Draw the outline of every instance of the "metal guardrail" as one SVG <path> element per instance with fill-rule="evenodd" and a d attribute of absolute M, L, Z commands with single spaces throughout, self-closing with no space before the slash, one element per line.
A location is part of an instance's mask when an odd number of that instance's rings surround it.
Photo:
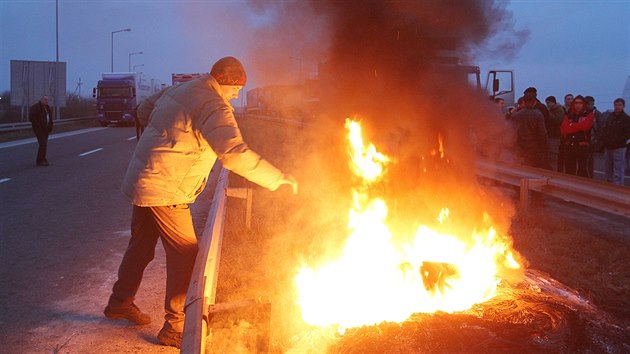
<path fill-rule="evenodd" d="M 227 194 L 229 170 L 221 168 L 205 228 L 203 232 L 194 266 L 193 273 L 189 287 L 185 307 L 185 319 L 181 350 L 180 353 L 205 353 L 205 339 L 207 335 L 208 327 L 207 309 L 209 304 L 214 304 L 215 300 L 222 241 Z"/>
<path fill-rule="evenodd" d="M 0 132 L 7 132 L 20 130 L 25 129 L 31 129 L 31 122 L 14 122 L 12 123 L 4 123 L 0 124 Z M 53 121 L 55 125 L 61 125 L 83 120 L 95 119 L 99 118 L 96 116 L 86 116 L 88 117 L 66 118 Z"/>
<path fill-rule="evenodd" d="M 221 253 L 227 198 L 234 197 L 246 200 L 246 224 L 249 229 L 251 222 L 252 194 L 252 188 L 228 188 L 229 170 L 221 167 L 205 227 L 199 245 L 192 276 L 189 286 L 185 307 L 185 315 L 184 331 L 182 341 L 181 353 L 189 353 L 200 354 L 205 353 L 205 346 L 208 330 L 210 305 L 214 305 L 214 312 L 218 312 L 249 305 L 268 305 L 260 301 L 256 302 L 246 301 L 234 304 L 221 304 L 215 305 L 217 283 Z"/>
<path fill-rule="evenodd" d="M 521 207 L 526 209 L 528 205 L 528 195 L 530 190 L 537 191 L 567 201 L 583 205 L 613 214 L 630 217 L 630 188 L 619 186 L 605 182 L 565 174 L 553 171 L 519 165 L 510 165 L 498 163 L 490 163 L 486 161 L 477 161 L 477 175 L 520 187 L 520 197 Z"/>

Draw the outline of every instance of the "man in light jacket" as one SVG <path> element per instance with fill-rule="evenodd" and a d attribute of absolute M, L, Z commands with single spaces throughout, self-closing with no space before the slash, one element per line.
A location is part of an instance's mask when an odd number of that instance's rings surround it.
<path fill-rule="evenodd" d="M 145 128 L 132 157 L 122 184 L 122 190 L 133 205 L 130 242 L 119 268 L 118 277 L 104 313 L 109 319 L 125 319 L 140 325 L 150 323 L 150 317 L 139 310 L 133 302 L 145 268 L 153 258 L 157 239 L 161 239 L 167 257 L 167 275 L 165 303 L 165 323 L 158 335 L 161 344 L 180 348 L 184 321 L 184 303 L 198 248 L 189 206 L 203 190 L 213 165 L 218 158 L 224 167 L 263 187 L 273 190 L 284 184 L 290 185 L 296 194 L 298 184 L 292 176 L 286 175 L 249 148 L 244 141 L 235 119 L 230 100 L 235 99 L 246 82 L 246 73 L 241 63 L 235 57 L 224 57 L 214 64 L 209 75 L 165 89 L 146 99 L 138 108 L 138 122 Z"/>

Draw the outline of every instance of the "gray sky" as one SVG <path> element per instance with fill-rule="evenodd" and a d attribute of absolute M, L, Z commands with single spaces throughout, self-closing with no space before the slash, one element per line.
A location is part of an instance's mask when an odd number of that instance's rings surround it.
<path fill-rule="evenodd" d="M 627 78 L 630 74 L 630 1 L 552 1 L 511 1 L 510 7 L 518 28 L 529 29 L 530 36 L 513 59 L 508 62 L 495 62 L 489 57 L 478 63 L 484 72 L 489 68 L 507 68 L 515 70 L 515 79 L 517 87 L 517 94 L 521 94 L 526 87 L 533 86 L 538 87 L 538 95 L 541 100 L 550 95 L 554 95 L 560 102 L 566 93 L 589 95 L 595 97 L 597 107 L 602 111 L 612 108 L 614 98 L 620 97 Z"/>
<path fill-rule="evenodd" d="M 137 69 L 152 78 L 169 84 L 171 73 L 207 72 L 214 61 L 226 55 L 237 56 L 245 64 L 250 80 L 246 89 L 273 82 L 269 77 L 278 78 L 248 53 L 248 48 L 256 43 L 255 30 L 265 23 L 267 17 L 252 10 L 245 1 L 225 1 L 119 0 L 83 1 L 59 0 L 59 60 L 67 63 L 67 90 L 74 93 L 80 78 L 82 96 L 89 96 L 101 73 L 110 71 L 112 31 L 129 28 L 133 31 L 114 34 L 114 71 L 128 71 L 130 53 L 142 51 L 143 55 L 132 55 L 132 65 L 145 64 Z M 630 1 L 510 1 L 508 8 L 513 12 L 516 28 L 530 31 L 513 58 L 495 61 L 490 53 L 479 57 L 476 63 L 485 72 L 489 69 L 515 69 L 517 95 L 529 86 L 537 86 L 540 99 L 553 94 L 560 100 L 567 92 L 594 96 L 601 111 L 611 108 L 613 99 L 620 96 L 626 79 L 630 74 Z M 55 0 L 0 0 L 0 93 L 10 89 L 10 60 L 54 61 L 56 56 L 55 33 Z M 317 60 L 296 52 L 282 66 L 290 77 L 306 76 L 315 67 Z"/>

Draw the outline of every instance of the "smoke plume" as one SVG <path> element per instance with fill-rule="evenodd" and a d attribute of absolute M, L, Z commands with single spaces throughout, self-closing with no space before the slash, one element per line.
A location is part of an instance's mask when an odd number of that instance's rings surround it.
<path fill-rule="evenodd" d="M 393 159 L 385 180 L 373 188 L 375 193 L 385 196 L 390 206 L 390 218 L 402 234 L 411 233 L 418 224 L 434 221 L 441 208 L 448 207 L 464 231 L 478 226 L 487 211 L 500 229 L 507 230 L 512 207 L 504 198 L 478 188 L 473 165 L 479 150 L 494 157 L 510 138 L 510 130 L 504 118 L 485 93 L 470 85 L 468 72 L 478 53 L 508 57 L 513 56 L 524 33 L 514 28 L 504 2 L 470 0 L 458 1 L 297 0 L 280 2 L 252 1 L 253 8 L 266 15 L 267 21 L 261 25 L 251 44 L 250 61 L 255 63 L 253 70 L 270 83 L 291 81 L 286 72 L 299 62 L 304 79 L 316 70 L 319 105 L 305 139 L 293 142 L 286 153 L 294 159 L 293 171 L 300 182 L 300 205 L 286 217 L 286 209 L 275 210 L 271 199 L 265 213 L 277 214 L 278 236 L 269 243 L 269 269 L 276 269 L 280 258 L 295 263 L 295 256 L 308 247 L 311 253 L 322 252 L 330 244 L 339 244 L 350 200 L 349 193 L 352 177 L 348 170 L 344 120 L 348 117 L 362 121 L 365 138 Z M 272 287 L 279 292 L 290 287 L 289 280 L 277 276 Z M 279 320 L 274 329 L 293 328 L 289 321 Z M 273 137 L 268 137 L 267 144 L 273 144 Z M 290 299 L 291 295 L 283 294 L 282 299 Z"/>

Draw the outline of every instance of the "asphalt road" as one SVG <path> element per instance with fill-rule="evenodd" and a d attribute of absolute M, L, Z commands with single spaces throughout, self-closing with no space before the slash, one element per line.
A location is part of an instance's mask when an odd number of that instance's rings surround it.
<path fill-rule="evenodd" d="M 121 326 L 105 319 L 101 313 L 116 275 L 116 270 L 128 241 L 131 207 L 120 191 L 121 182 L 136 144 L 134 128 L 109 127 L 91 129 L 51 136 L 48 146 L 48 167 L 35 166 L 37 143 L 32 139 L 0 144 L 0 236 L 0 337 L 2 344 L 0 352 L 50 352 L 71 340 L 78 345 L 77 337 L 89 338 L 90 346 L 74 346 L 74 351 L 99 350 L 90 326 L 101 331 L 119 331 L 124 336 Z M 132 335 L 147 337 L 141 342 L 150 344 L 162 323 L 157 315 L 156 327 Z M 151 299 L 158 315 L 162 293 L 156 291 Z M 163 291 L 163 279 L 156 277 L 157 288 Z M 118 351 L 114 345 L 105 351 Z M 154 271 L 148 268 L 149 278 Z"/>
<path fill-rule="evenodd" d="M 107 256 L 107 252 L 85 254 L 82 250 L 109 249 L 111 237 L 128 229 L 130 208 L 118 188 L 135 145 L 135 131 L 123 128 L 98 128 L 90 132 L 63 137 L 57 136 L 49 141 L 48 156 L 51 166 L 39 167 L 34 164 L 38 143 L 29 143 L 13 146 L 5 143 L 0 150 L 0 198 L 2 202 L 0 250 L 0 281 L 3 285 L 0 291 L 0 303 L 22 303 L 20 307 L 0 305 L 4 310 L 0 315 L 0 323 L 12 322 L 19 318 L 21 322 L 41 321 L 54 314 L 41 305 L 47 302 L 63 299 L 69 291 L 82 291 L 74 287 L 76 277 L 89 278 L 91 274 L 76 274 L 96 267 Z"/>

